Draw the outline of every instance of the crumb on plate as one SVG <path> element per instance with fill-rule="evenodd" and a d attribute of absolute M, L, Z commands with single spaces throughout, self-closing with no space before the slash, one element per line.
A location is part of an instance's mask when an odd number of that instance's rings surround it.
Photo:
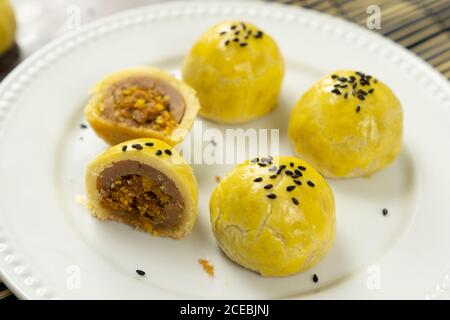
<path fill-rule="evenodd" d="M 209 276 L 214 277 L 214 267 L 208 260 L 204 259 L 198 259 L 198 263 L 202 266 L 205 272 L 208 273 Z"/>

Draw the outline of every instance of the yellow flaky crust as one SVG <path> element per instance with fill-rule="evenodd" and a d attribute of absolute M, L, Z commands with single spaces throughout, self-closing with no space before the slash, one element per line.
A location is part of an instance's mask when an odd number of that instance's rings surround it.
<path fill-rule="evenodd" d="M 126 160 L 134 160 L 153 168 L 161 172 L 174 182 L 185 203 L 182 222 L 177 229 L 166 231 L 153 230 L 150 225 L 143 230 L 157 236 L 170 237 L 178 239 L 190 234 L 196 220 L 197 214 L 197 206 L 198 198 L 197 183 L 191 167 L 186 162 L 181 155 L 164 142 L 156 139 L 148 138 L 143 138 L 124 142 L 112 147 L 97 157 L 89 163 L 86 172 L 86 189 L 88 201 L 88 207 L 93 215 L 102 220 L 121 220 L 120 216 L 114 214 L 112 211 L 105 208 L 100 204 L 100 194 L 97 187 L 97 178 L 104 169 L 110 167 L 113 163 Z M 137 150 L 131 146 L 137 144 L 142 145 L 143 149 Z M 163 152 L 167 149 L 171 150 L 171 156 Z M 144 145 L 150 142 L 155 144 L 151 147 Z M 156 155 L 157 150 L 163 150 L 161 155 Z M 122 152 L 122 147 L 127 146 L 126 152 Z"/>
<path fill-rule="evenodd" d="M 185 59 L 183 67 L 183 78 L 185 82 L 197 90 L 202 107 L 199 114 L 208 119 L 223 123 L 242 123 L 264 115 L 276 107 L 277 102 L 284 74 L 284 61 L 276 42 L 267 34 L 262 32 L 254 25 L 237 21 L 229 21 L 215 25 L 202 35 L 193 46 Z M 247 38 L 245 37 L 250 30 L 251 34 Z M 239 39 L 235 43 L 234 39 Z"/>
<path fill-rule="evenodd" d="M 335 231 L 335 214 L 334 199 L 332 191 L 322 176 L 308 164 L 295 157 L 282 156 L 274 158 L 272 164 L 264 167 L 248 161 L 235 167 L 217 186 L 210 199 L 210 216 L 213 231 L 220 247 L 230 259 L 244 267 L 257 272 L 264 276 L 285 276 L 306 270 L 320 261 L 332 247 Z M 287 167 L 274 179 L 270 178 L 279 170 L 281 164 Z M 294 170 L 300 170 L 303 176 L 297 177 Z M 278 168 L 274 171 L 268 170 L 274 165 Z M 274 194 L 277 198 L 271 199 L 269 194 Z M 302 171 L 297 166 L 303 166 Z M 290 166 L 291 161 L 295 166 Z"/>
<path fill-rule="evenodd" d="M 125 141 L 138 138 L 156 138 L 164 141 L 173 146 L 182 142 L 184 138 L 191 128 L 200 107 L 195 90 L 167 73 L 154 67 L 141 67 L 137 68 L 133 68 L 114 73 L 108 76 L 96 85 L 92 92 L 91 97 L 85 109 L 85 114 L 88 121 L 91 126 L 100 137 L 108 143 L 112 145 Z M 112 121 L 101 116 L 100 109 L 105 98 L 105 93 L 111 86 L 120 81 L 130 77 L 144 77 L 146 76 L 163 80 L 177 90 L 183 96 L 186 107 L 183 118 L 171 134 L 167 135 L 150 128 L 136 127 L 123 124 Z"/>
<path fill-rule="evenodd" d="M 344 70 L 336 72 L 321 79 L 302 96 L 293 108 L 289 124 L 288 134 L 297 155 L 309 162 L 326 177 L 339 178 L 348 178 L 362 176 L 367 176 L 385 167 L 393 161 L 399 153 L 402 145 L 403 119 L 402 108 L 399 101 L 391 90 L 379 80 L 355 71 Z M 349 82 L 350 77 L 356 78 L 353 82 Z M 361 75 L 365 77 L 361 86 Z M 362 94 L 359 90 L 363 90 L 366 94 Z"/>
<path fill-rule="evenodd" d="M 0 0 L 0 54 L 8 50 L 13 45 L 16 28 L 16 23 L 13 10 L 10 4 L 9 0 Z"/>

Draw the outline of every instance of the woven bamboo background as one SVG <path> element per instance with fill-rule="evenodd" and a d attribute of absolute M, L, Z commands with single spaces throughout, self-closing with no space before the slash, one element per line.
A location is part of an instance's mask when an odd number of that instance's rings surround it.
<path fill-rule="evenodd" d="M 366 11 L 367 7 L 375 4 L 381 8 L 381 29 L 374 30 L 392 39 L 412 51 L 432 65 L 450 80 L 450 0 L 321 0 L 306 0 L 288 1 L 278 0 L 278 2 L 302 7 L 323 12 L 334 16 L 338 16 L 363 26 L 365 26 L 368 15 Z M 0 282 L 0 299 L 16 299 L 6 286 Z M 9 54 L 9 59 L 13 61 L 19 61 L 18 51 L 16 47 Z M 0 59 L 0 81 L 8 68 Z M 99 0 L 94 0 L 90 3 L 101 3 L 111 11 L 111 3 Z M 134 1 L 133 5 L 140 4 L 146 1 Z"/>

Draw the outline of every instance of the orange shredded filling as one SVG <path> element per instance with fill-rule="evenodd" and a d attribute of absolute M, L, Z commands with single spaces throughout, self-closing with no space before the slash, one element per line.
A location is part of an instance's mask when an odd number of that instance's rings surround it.
<path fill-rule="evenodd" d="M 113 93 L 114 97 L 114 115 L 116 120 L 124 122 L 131 121 L 140 126 L 145 126 L 150 128 L 167 134 L 171 133 L 177 124 L 170 112 L 170 97 L 163 95 L 153 88 L 145 88 L 135 85 L 128 86 L 116 89 Z"/>
<path fill-rule="evenodd" d="M 214 277 L 214 267 L 208 260 L 204 259 L 199 259 L 198 262 L 203 268 L 204 270 L 209 276 Z"/>
<path fill-rule="evenodd" d="M 144 176 L 134 174 L 120 177 L 113 181 L 109 189 L 100 189 L 102 205 L 110 209 L 130 213 L 149 218 L 154 222 L 159 223 L 164 221 L 165 213 L 165 206 L 170 202 L 170 197 L 162 191 L 160 186 L 154 184 L 152 180 Z"/>

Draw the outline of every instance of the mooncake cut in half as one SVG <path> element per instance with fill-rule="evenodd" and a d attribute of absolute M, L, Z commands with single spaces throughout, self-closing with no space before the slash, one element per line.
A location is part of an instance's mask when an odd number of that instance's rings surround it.
<path fill-rule="evenodd" d="M 332 247 L 335 233 L 335 209 L 333 192 L 323 177 L 307 163 L 295 157 L 281 156 L 277 157 L 259 158 L 240 164 L 224 177 L 213 192 L 210 201 L 210 216 L 213 231 L 220 247 L 231 260 L 246 268 L 257 272 L 264 276 L 286 276 L 307 270 L 322 260 Z"/>
<path fill-rule="evenodd" d="M 181 142 L 189 131 L 200 107 L 195 90 L 167 73 L 154 67 L 141 67 L 121 71 L 108 76 L 99 83 L 94 89 L 85 110 L 86 117 L 91 126 L 100 137 L 108 143 L 112 145 L 136 138 L 155 138 L 165 141 L 171 145 L 175 145 Z"/>
<path fill-rule="evenodd" d="M 197 216 L 197 183 L 191 167 L 185 161 L 171 146 L 164 142 L 156 139 L 143 138 L 125 142 L 112 147 L 90 162 L 86 171 L 86 186 L 89 209 L 94 216 L 102 220 L 114 220 L 134 226 L 156 236 L 167 237 L 178 239 L 190 234 Z"/>

